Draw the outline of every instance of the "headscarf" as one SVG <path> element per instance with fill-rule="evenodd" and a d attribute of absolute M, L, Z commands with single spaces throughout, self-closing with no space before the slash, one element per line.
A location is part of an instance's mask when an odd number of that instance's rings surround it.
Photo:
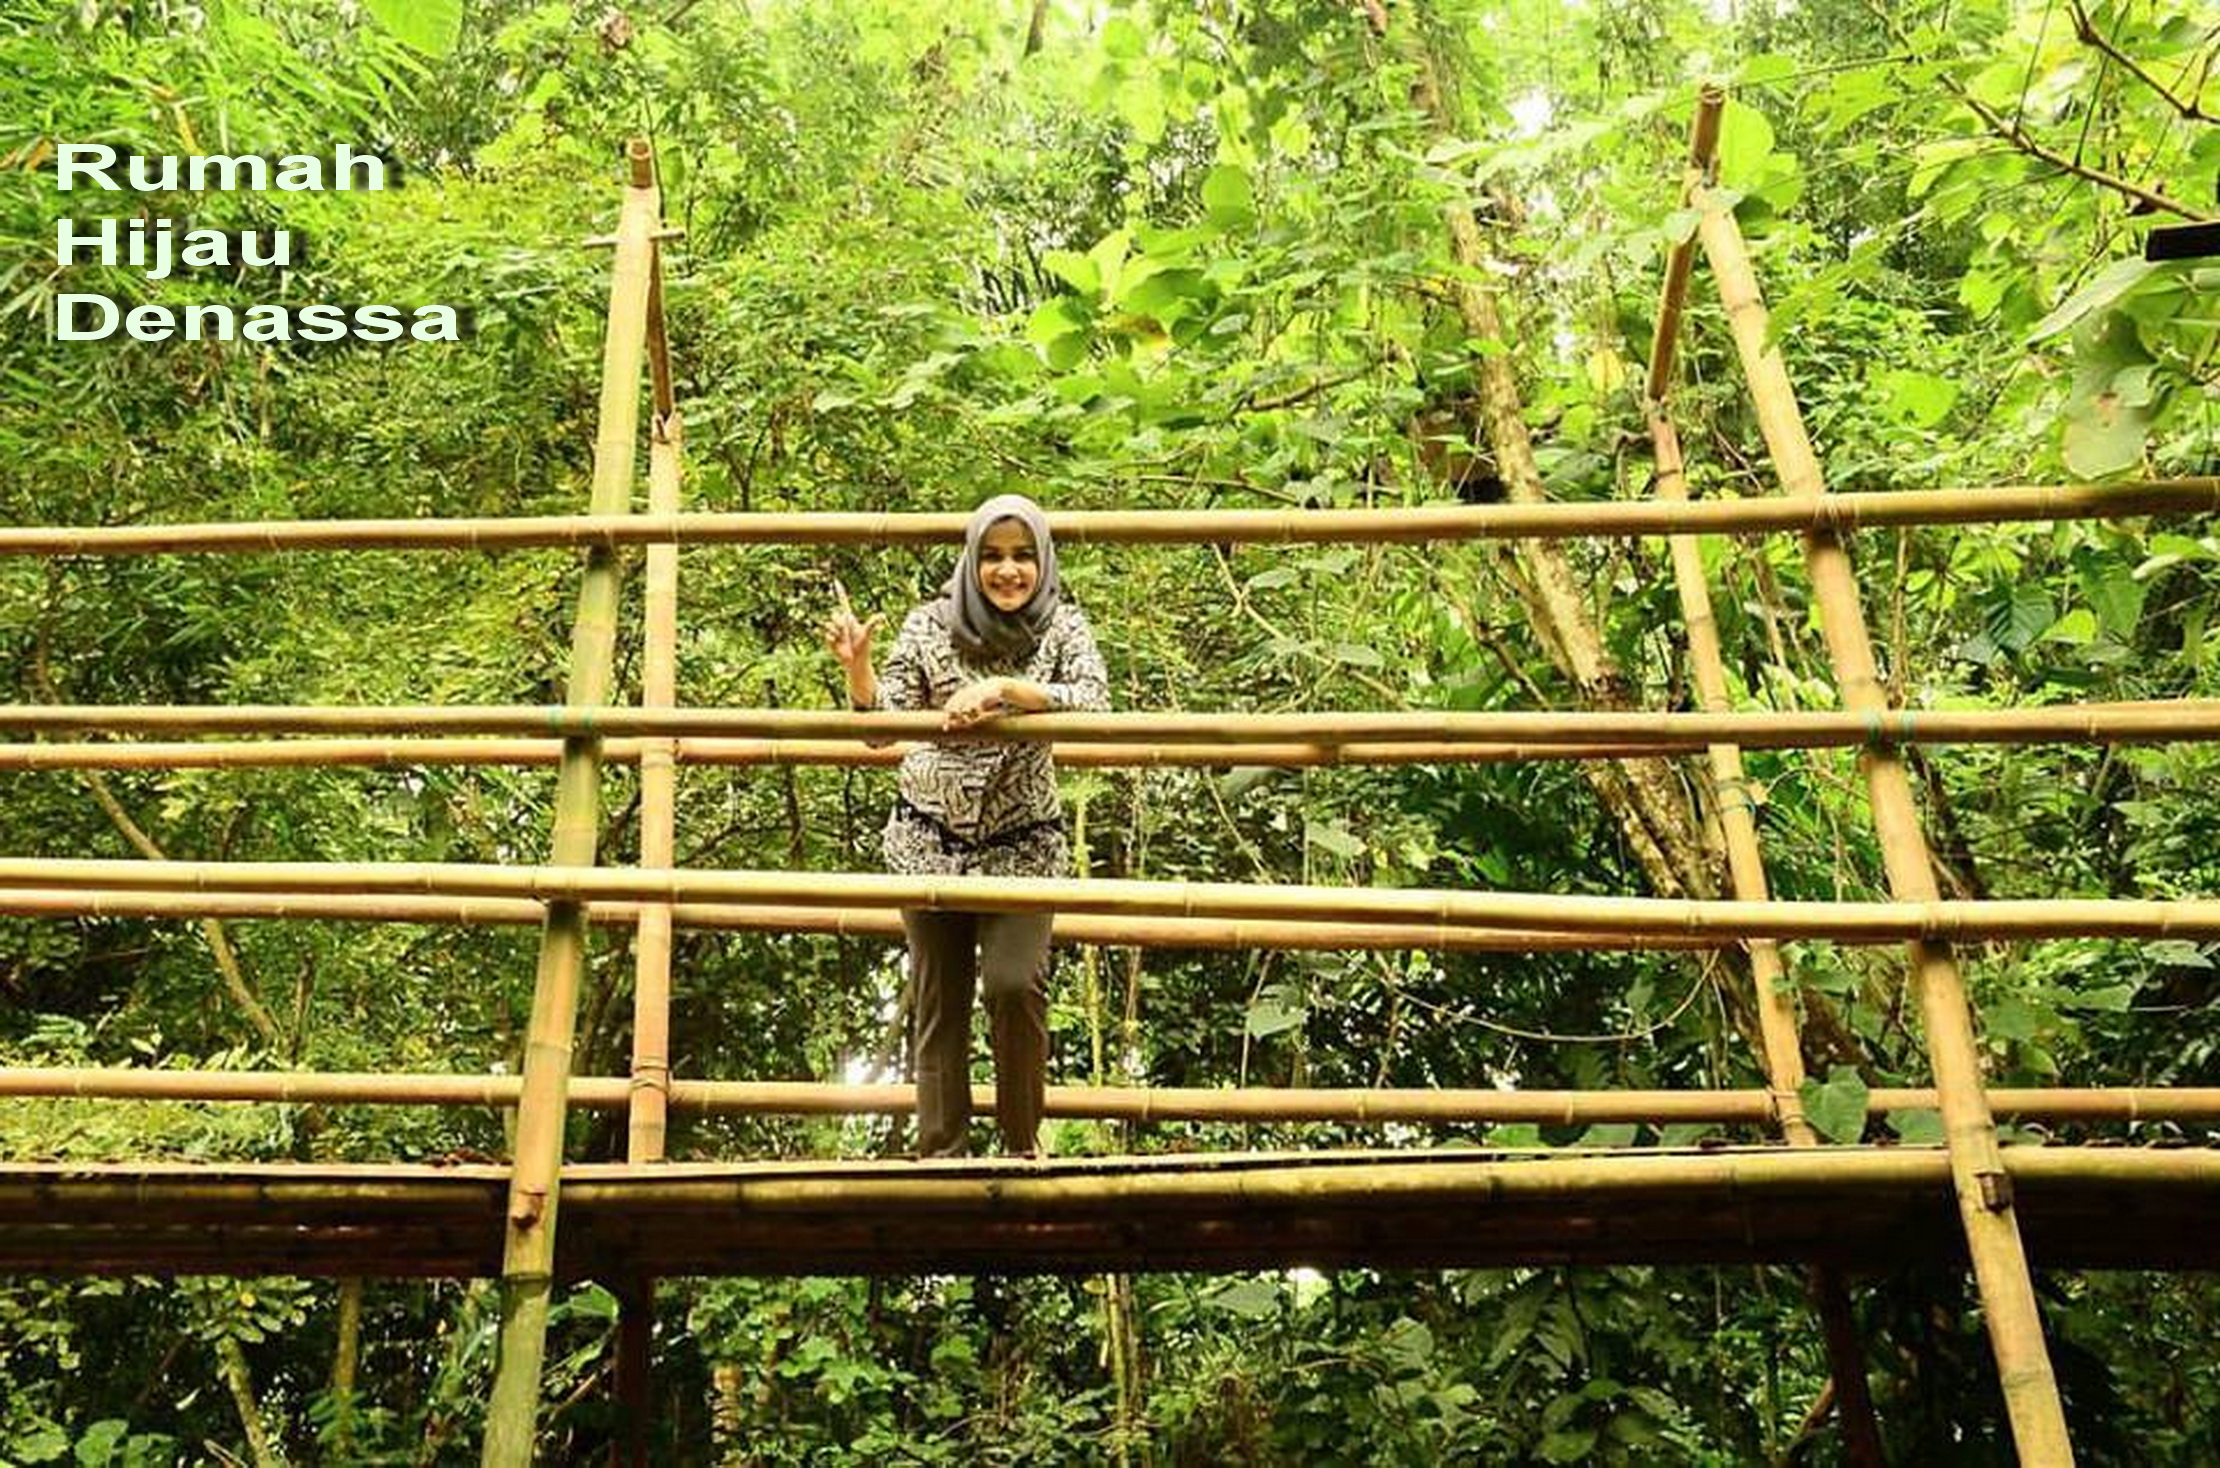
<path fill-rule="evenodd" d="M 1056 553 L 1045 514 L 1034 501 L 1018 493 L 994 496 L 975 510 L 966 528 L 963 552 L 934 612 L 948 629 L 952 642 L 967 656 L 1019 661 L 1031 656 L 1061 602 Z M 980 553 L 987 530 L 1002 520 L 1017 520 L 1029 531 L 1037 555 L 1038 579 L 1030 599 L 1015 612 L 1003 612 L 986 597 L 979 584 Z"/>

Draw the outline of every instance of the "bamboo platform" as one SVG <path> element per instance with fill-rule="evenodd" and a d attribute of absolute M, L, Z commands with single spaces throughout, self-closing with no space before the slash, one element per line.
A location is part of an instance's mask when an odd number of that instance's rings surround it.
<path fill-rule="evenodd" d="M 561 1175 L 564 1218 L 555 1267 L 563 1278 L 754 1274 L 1078 1273 L 1354 1266 L 1394 1268 L 1818 1262 L 1861 1273 L 1966 1263 L 1942 1150 L 1911 1147 L 1769 1148 L 1548 1154 L 1476 1151 L 1256 1153 L 1009 1161 L 567 1164 Z M 46 1274 L 492 1276 L 500 1271 L 506 1166 L 0 1164 L 0 1272 Z M 2054 1268 L 2220 1269 L 2220 1149 L 2017 1147 L 2004 1152 L 2033 1263 Z"/>

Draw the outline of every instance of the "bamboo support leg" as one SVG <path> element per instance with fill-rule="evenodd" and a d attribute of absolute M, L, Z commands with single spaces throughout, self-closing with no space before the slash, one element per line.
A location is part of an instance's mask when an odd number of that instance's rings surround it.
<path fill-rule="evenodd" d="M 1943 1116 L 1953 1181 L 2015 1443 L 2022 1461 L 2032 1465 L 2071 1464 L 2073 1454 L 1981 1073 L 1969 1005 L 1951 947 L 1945 942 L 1917 941 L 1911 945 L 1912 968 Z M 1781 358 L 1767 343 L 1767 313 L 1730 207 L 1699 189 L 1700 235 L 1723 299 L 1765 438 L 1784 488 L 1790 496 L 1821 497 L 1827 490 Z M 1837 535 L 1821 531 L 1806 538 L 1807 561 L 1825 636 L 1846 709 L 1877 718 L 1888 711 L 1848 554 Z M 1925 902 L 1940 898 L 1904 763 L 1892 748 L 1875 745 L 1860 755 L 1893 895 L 1899 900 Z"/>
<path fill-rule="evenodd" d="M 652 1338 L 655 1320 L 655 1280 L 644 1276 L 629 1281 L 617 1291 L 620 1309 L 616 1385 L 619 1427 L 611 1445 L 611 1462 L 624 1468 L 647 1468 L 651 1461 L 653 1414 L 652 1379 Z"/>
<path fill-rule="evenodd" d="M 1865 1356 L 1845 1282 L 1836 1270 L 1816 1265 L 1806 1271 L 1806 1284 L 1820 1317 L 1846 1453 L 1854 1468 L 1880 1468 L 1885 1461 L 1866 1376 Z M 1800 1090 L 1805 1072 L 1779 944 L 1763 938 L 1746 943 L 1764 1064 L 1782 1135 L 1792 1146 L 1815 1147 L 1819 1139 L 1801 1110 Z M 1677 246 L 1669 257 L 1647 378 L 1657 500 L 1675 505 L 1688 503 L 1684 458 L 1676 430 L 1666 410 L 1680 321 L 1695 251 L 1693 237 Z M 1721 742 L 1708 747 L 1712 801 L 1725 841 L 1733 897 L 1761 902 L 1770 896 L 1750 791 L 1739 745 Z M 1731 713 L 1723 654 L 1699 545 L 1694 535 L 1674 534 L 1667 541 L 1701 707 L 1711 713 Z M 1700 186 L 1715 154 L 1724 97 L 1707 90 L 1692 125 L 1689 165 L 1682 195 Z"/>
<path fill-rule="evenodd" d="M 523 1068 L 514 1165 L 507 1206 L 498 1354 L 482 1456 L 487 1468 L 524 1468 L 532 1462 L 552 1283 L 558 1191 L 579 983 L 587 951 L 588 917 L 581 901 L 552 901 L 543 932 Z M 631 182 L 622 207 L 603 367 L 592 498 L 595 513 L 620 515 L 630 508 L 652 245 L 660 207 L 646 143 L 635 140 L 630 148 Z M 587 554 L 573 634 L 566 703 L 587 709 L 606 703 L 612 681 L 621 572 L 615 551 L 603 547 Z M 558 770 L 551 861 L 564 866 L 589 866 L 595 861 L 598 833 L 600 740 L 583 732 L 567 738 Z"/>
<path fill-rule="evenodd" d="M 665 902 L 642 906 L 635 944 L 633 1087 L 628 1130 L 628 1159 L 636 1164 L 664 1159 L 670 1086 L 670 985 L 673 933 L 672 904 Z M 650 448 L 649 513 L 676 514 L 680 504 L 681 430 L 675 407 L 662 304 L 661 268 L 656 258 L 650 282 L 647 341 L 654 411 Z M 642 707 L 672 707 L 676 701 L 678 546 L 656 544 L 645 553 Z M 640 864 L 646 868 L 667 868 L 675 864 L 676 741 L 649 741 L 640 759 Z"/>

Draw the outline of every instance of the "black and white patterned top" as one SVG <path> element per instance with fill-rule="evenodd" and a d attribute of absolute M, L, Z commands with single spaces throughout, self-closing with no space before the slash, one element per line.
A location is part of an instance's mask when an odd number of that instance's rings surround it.
<path fill-rule="evenodd" d="M 884 832 L 884 853 L 889 872 L 908 875 L 1067 876 L 1070 859 L 1050 745 L 1043 741 L 973 740 L 922 743 L 906 755 L 899 766 L 899 796 Z M 914 711 L 941 708 L 958 689 L 986 677 L 1009 676 L 1040 684 L 1048 693 L 1051 711 L 1103 711 L 1109 708 L 1107 674 L 1087 621 L 1074 602 L 1061 603 L 1027 660 L 972 661 L 954 646 L 946 627 L 930 605 L 908 614 L 878 682 L 877 708 Z"/>

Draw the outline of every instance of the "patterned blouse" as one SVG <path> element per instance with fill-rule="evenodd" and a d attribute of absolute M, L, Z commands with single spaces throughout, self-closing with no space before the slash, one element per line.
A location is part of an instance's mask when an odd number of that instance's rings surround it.
<path fill-rule="evenodd" d="M 1050 745 L 1045 741 L 971 739 L 921 743 L 907 754 L 899 766 L 899 795 L 884 831 L 884 853 L 889 872 L 908 875 L 1064 876 L 1071 864 Z M 1045 687 L 1052 711 L 1104 711 L 1109 707 L 1106 671 L 1085 616 L 1069 599 L 1059 605 L 1029 659 L 972 661 L 956 647 L 933 606 L 921 606 L 908 614 L 878 682 L 877 708 L 909 712 L 942 707 L 962 686 L 993 675 L 1016 677 Z"/>

